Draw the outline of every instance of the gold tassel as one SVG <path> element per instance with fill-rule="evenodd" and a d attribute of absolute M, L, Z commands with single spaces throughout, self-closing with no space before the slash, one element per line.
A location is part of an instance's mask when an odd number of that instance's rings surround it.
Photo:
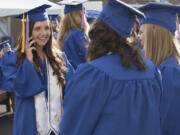
<path fill-rule="evenodd" d="M 23 12 L 22 26 L 22 44 L 21 53 L 24 53 L 25 47 L 25 16 Z"/>
<path fill-rule="evenodd" d="M 63 101 L 63 89 L 61 83 L 60 85 L 61 95 L 60 99 L 61 97 L 60 101 L 61 99 L 61 114 L 63 115 L 64 114 Z"/>

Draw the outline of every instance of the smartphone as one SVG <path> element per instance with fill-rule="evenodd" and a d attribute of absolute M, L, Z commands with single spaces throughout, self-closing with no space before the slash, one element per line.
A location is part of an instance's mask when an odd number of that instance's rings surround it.
<path fill-rule="evenodd" d="M 36 47 L 36 44 L 34 42 L 31 47 Z M 29 41 L 29 43 L 32 42 L 33 39 L 31 38 Z"/>

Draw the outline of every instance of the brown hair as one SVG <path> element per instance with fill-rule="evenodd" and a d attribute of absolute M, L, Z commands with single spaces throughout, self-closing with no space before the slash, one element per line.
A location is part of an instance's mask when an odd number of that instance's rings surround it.
<path fill-rule="evenodd" d="M 131 37 L 130 37 L 132 41 L 134 44 L 135 45 L 139 44 L 138 43 L 138 35 L 140 28 L 140 24 L 138 19 L 136 18 L 132 31 L 132 33 Z"/>
<path fill-rule="evenodd" d="M 78 11 L 71 12 L 65 15 L 60 22 L 59 27 L 59 34 L 58 32 L 59 36 L 58 34 L 57 47 L 60 49 L 62 49 L 62 47 L 64 43 L 64 41 L 68 34 L 71 29 L 78 29 L 83 31 L 86 32 L 88 28 L 88 24 L 86 22 L 85 24 L 85 28 L 81 28 L 81 22 L 82 14 L 82 10 L 78 10 Z"/>
<path fill-rule="evenodd" d="M 105 24 L 105 23 L 98 19 L 96 19 L 93 23 L 90 29 L 89 34 L 90 42 L 87 50 L 88 60 L 90 61 L 107 54 L 111 52 L 118 52 L 118 53 L 122 59 L 122 65 L 127 69 L 131 67 L 131 59 L 140 72 L 141 71 L 145 71 L 146 69 L 146 65 L 144 62 L 140 52 L 137 45 L 135 45 L 132 43 L 131 42 L 131 37 L 127 38 L 128 39 L 123 39 L 111 28 Z"/>
<path fill-rule="evenodd" d="M 162 27 L 158 25 L 152 24 L 145 24 L 141 26 L 144 27 L 145 37 L 145 43 L 144 41 L 145 47 L 145 56 L 154 62 L 155 62 L 156 65 L 160 66 L 160 65 L 166 58 L 170 56 L 174 56 L 178 58 L 179 60 L 179 54 L 178 50 L 176 46 L 177 42 L 175 42 L 175 37 L 170 31 L 165 28 Z"/>
<path fill-rule="evenodd" d="M 63 56 L 58 56 L 58 54 L 54 51 L 56 50 L 52 48 L 54 47 L 52 28 L 51 30 L 50 28 L 51 34 L 50 38 L 47 43 L 43 48 L 43 50 L 51 66 L 54 71 L 54 73 L 53 74 L 57 76 L 57 80 L 58 79 L 60 83 L 65 84 L 65 79 L 63 73 L 68 70 L 66 69 L 65 64 L 65 63 L 62 57 Z M 17 55 L 18 61 L 17 66 L 20 66 L 23 62 L 25 58 L 25 53 L 21 53 L 22 44 L 22 40 L 20 36 L 19 41 L 17 48 Z M 37 71 L 40 72 L 41 72 L 41 68 L 40 64 L 38 60 L 38 56 L 37 52 L 33 50 L 33 59 L 34 65 Z M 29 23 L 29 35 L 31 38 L 33 28 L 35 23 Z"/>

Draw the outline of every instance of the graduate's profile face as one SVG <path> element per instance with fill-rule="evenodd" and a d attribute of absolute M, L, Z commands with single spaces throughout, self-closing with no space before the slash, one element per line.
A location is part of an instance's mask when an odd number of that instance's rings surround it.
<path fill-rule="evenodd" d="M 140 42 L 141 46 L 144 46 L 145 38 L 145 26 L 143 25 L 141 25 L 139 32 L 140 38 Z"/>
<path fill-rule="evenodd" d="M 44 20 L 46 21 L 40 21 L 35 23 L 33 28 L 32 31 L 32 37 L 36 44 L 40 46 L 45 46 L 49 39 L 51 35 L 50 25 L 48 21 Z"/>

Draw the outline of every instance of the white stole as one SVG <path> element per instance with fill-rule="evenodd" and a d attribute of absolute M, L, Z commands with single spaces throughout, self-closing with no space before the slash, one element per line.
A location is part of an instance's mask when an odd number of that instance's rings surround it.
<path fill-rule="evenodd" d="M 45 91 L 42 92 L 34 96 L 35 104 L 36 115 L 36 119 L 37 131 L 39 135 L 49 135 L 51 132 L 52 131 L 57 135 L 59 135 L 59 125 L 61 118 L 61 103 L 60 99 L 61 95 L 61 90 L 62 90 L 58 82 L 57 77 L 53 75 L 53 70 L 46 57 L 47 76 L 48 82 L 48 102 L 45 95 Z"/>

